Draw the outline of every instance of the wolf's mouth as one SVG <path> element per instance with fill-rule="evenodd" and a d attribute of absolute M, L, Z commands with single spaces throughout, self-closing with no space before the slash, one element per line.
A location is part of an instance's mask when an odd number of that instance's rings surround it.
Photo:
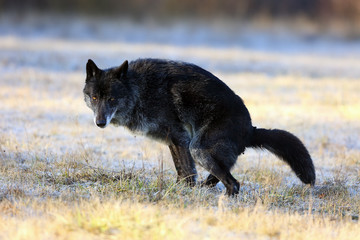
<path fill-rule="evenodd" d="M 95 125 L 101 128 L 104 128 L 108 126 L 114 116 L 116 112 L 115 110 L 111 115 L 103 116 L 105 117 L 100 118 L 97 116 L 94 117 L 94 119 Z"/>

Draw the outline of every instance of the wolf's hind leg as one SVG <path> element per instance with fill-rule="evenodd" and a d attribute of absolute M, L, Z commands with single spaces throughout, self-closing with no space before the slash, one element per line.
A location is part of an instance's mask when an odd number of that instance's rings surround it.
<path fill-rule="evenodd" d="M 194 161 L 189 151 L 188 147 L 185 147 L 173 144 L 169 145 L 170 150 L 174 163 L 176 169 L 178 174 L 177 179 L 178 183 L 180 181 L 185 181 L 188 185 L 193 186 L 195 185 L 196 181 L 196 170 Z"/>
<path fill-rule="evenodd" d="M 217 185 L 216 184 L 220 181 L 218 178 L 211 174 L 209 174 L 207 178 L 202 183 L 201 181 L 201 186 L 213 187 Z"/>
<path fill-rule="evenodd" d="M 210 156 L 208 154 L 205 161 L 210 162 L 208 161 L 212 161 L 212 164 L 207 164 L 205 165 L 201 164 L 205 169 L 211 173 L 209 176 L 213 182 L 211 183 L 215 183 L 216 180 L 219 181 L 219 180 L 225 185 L 226 189 L 226 194 L 230 196 L 232 196 L 238 194 L 240 189 L 240 185 L 238 181 L 233 177 L 229 170 L 218 164 L 216 160 L 215 160 Z"/>
<path fill-rule="evenodd" d="M 225 186 L 227 195 L 234 195 L 239 193 L 240 183 L 231 175 L 230 170 L 236 161 L 237 155 L 230 153 L 234 151 L 231 148 L 231 143 L 227 143 L 221 140 L 216 141 L 217 143 L 212 146 L 206 145 L 208 143 L 213 143 L 214 141 L 208 140 L 206 139 L 203 141 L 198 138 L 192 141 L 190 145 L 190 150 L 191 154 L 196 162 L 210 172 L 209 178 L 205 181 L 210 185 L 220 180 Z"/>

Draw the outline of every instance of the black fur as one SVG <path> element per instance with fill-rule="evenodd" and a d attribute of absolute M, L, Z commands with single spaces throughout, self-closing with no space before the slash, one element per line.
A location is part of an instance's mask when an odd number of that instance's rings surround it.
<path fill-rule="evenodd" d="M 178 175 L 178 180 L 185 180 L 191 185 L 195 185 L 196 175 L 195 161 L 211 173 L 203 185 L 214 186 L 219 180 L 223 182 L 229 195 L 239 193 L 239 182 L 229 173 L 239 154 L 243 153 L 246 147 L 264 148 L 272 152 L 289 164 L 299 178 L 305 183 L 315 184 L 315 171 L 310 155 L 299 139 L 286 131 L 257 129 L 252 126 L 250 115 L 241 98 L 234 93 L 226 84 L 209 72 L 195 65 L 182 62 L 154 59 L 140 59 L 129 63 L 125 61 L 121 66 L 104 70 L 99 69 L 92 60 L 88 60 L 86 84 L 84 90 L 84 95 L 87 105 L 94 111 L 96 124 L 100 127 L 106 127 L 108 123 L 124 126 L 133 131 L 165 143 L 169 146 Z"/>

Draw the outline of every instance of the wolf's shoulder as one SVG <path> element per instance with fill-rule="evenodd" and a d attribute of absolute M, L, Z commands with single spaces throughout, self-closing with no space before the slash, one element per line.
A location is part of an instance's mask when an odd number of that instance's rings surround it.
<path fill-rule="evenodd" d="M 166 59 L 152 58 L 139 58 L 129 63 L 129 67 L 130 67 L 135 70 L 139 70 L 153 68 L 174 68 L 184 66 L 193 66 L 195 65 L 187 62 Z"/>
<path fill-rule="evenodd" d="M 166 59 L 150 58 L 142 58 L 130 62 L 129 67 L 133 71 L 142 74 L 150 74 L 152 73 L 169 76 L 185 76 L 189 77 L 202 75 L 200 76 L 217 79 L 213 74 L 195 64 L 183 61 L 171 60 Z"/>

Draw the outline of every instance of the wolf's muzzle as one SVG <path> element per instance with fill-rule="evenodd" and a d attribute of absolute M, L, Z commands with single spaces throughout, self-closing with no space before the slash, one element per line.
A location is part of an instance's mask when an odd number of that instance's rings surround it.
<path fill-rule="evenodd" d="M 105 119 L 97 119 L 96 121 L 96 125 L 101 128 L 105 128 L 107 124 L 107 123 Z"/>

